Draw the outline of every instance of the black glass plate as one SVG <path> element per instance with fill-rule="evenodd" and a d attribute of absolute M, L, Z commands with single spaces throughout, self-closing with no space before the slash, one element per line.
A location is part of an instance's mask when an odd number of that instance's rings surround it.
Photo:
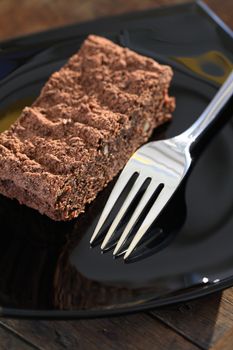
<path fill-rule="evenodd" d="M 218 127 L 218 134 L 208 136 L 210 141 L 196 153 L 194 166 L 187 180 L 150 231 L 146 241 L 132 261 L 126 265 L 121 259 L 112 259 L 112 251 L 101 255 L 99 247 L 90 249 L 89 240 L 113 183 L 106 188 L 78 219 L 65 223 L 54 222 L 37 212 L 0 195 L 0 311 L 2 316 L 76 318 L 131 312 L 195 298 L 233 285 L 233 185 L 233 123 L 228 115 Z M 187 128 L 202 112 L 233 67 L 233 36 L 229 29 L 201 3 L 185 5 L 108 18 L 15 39 L 0 44 L 0 129 L 4 129 L 13 122 L 24 105 L 35 99 L 49 75 L 63 65 L 71 54 L 77 51 L 88 33 L 95 33 L 105 36 L 118 43 L 173 67 L 175 74 L 170 93 L 176 97 L 177 105 L 173 121 L 155 132 L 153 139 L 174 136 Z"/>

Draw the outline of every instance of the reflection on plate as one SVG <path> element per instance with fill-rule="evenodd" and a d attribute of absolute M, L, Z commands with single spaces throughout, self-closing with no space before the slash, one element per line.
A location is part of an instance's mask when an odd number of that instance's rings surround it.
<path fill-rule="evenodd" d="M 233 255 L 232 250 L 233 210 L 233 154 L 232 149 L 233 125 L 228 115 L 224 126 L 203 151 L 199 150 L 199 156 L 188 179 L 152 228 L 138 255 L 132 263 L 126 264 L 120 259 L 112 259 L 112 253 L 100 254 L 100 247 L 89 248 L 89 239 L 113 184 L 106 188 L 78 219 L 65 223 L 54 222 L 33 210 L 0 196 L 0 223 L 1 227 L 0 262 L 0 302 L 2 315 L 15 315 L 23 317 L 86 317 L 125 312 L 130 312 L 193 298 L 233 284 Z M 6 128 L 17 116 L 27 98 L 35 97 L 50 74 L 61 66 L 71 54 L 77 51 L 87 32 L 101 34 L 140 53 L 153 57 L 162 63 L 168 63 L 173 66 L 175 73 L 171 91 L 177 100 L 177 108 L 172 123 L 158 129 L 152 139 L 171 137 L 186 129 L 200 114 L 215 93 L 217 88 L 232 67 L 233 57 L 233 39 L 220 25 L 214 22 L 200 5 L 189 4 L 170 8 L 117 17 L 40 34 L 2 44 L 3 51 L 0 55 L 2 65 L 0 97 L 1 101 L 0 130 Z"/>

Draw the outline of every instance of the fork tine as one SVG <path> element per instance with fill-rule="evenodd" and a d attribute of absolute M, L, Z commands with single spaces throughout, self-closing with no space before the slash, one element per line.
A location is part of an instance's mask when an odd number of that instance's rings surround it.
<path fill-rule="evenodd" d="M 130 219 L 123 232 L 114 250 L 113 255 L 117 255 L 122 247 L 127 238 L 136 222 L 138 218 L 141 214 L 147 203 L 148 203 L 155 191 L 158 187 L 160 183 L 156 181 L 151 181 L 151 182 L 148 187 L 141 199 L 133 214 Z"/>
<path fill-rule="evenodd" d="M 146 178 L 142 176 L 139 175 L 128 195 L 120 209 L 117 215 L 111 225 L 107 233 L 101 246 L 101 249 L 104 250 L 110 241 L 110 240 L 114 233 L 117 227 L 133 200 L 139 191 L 144 182 Z"/>
<path fill-rule="evenodd" d="M 160 213 L 161 211 L 167 203 L 170 198 L 175 191 L 174 187 L 169 189 L 165 187 L 160 193 L 158 197 L 146 216 L 143 222 L 135 235 L 126 252 L 124 256 L 124 260 L 127 260 L 132 252 L 136 247 L 151 225 Z"/>
<path fill-rule="evenodd" d="M 100 217 L 96 227 L 92 236 L 90 240 L 90 244 L 94 244 L 93 243 L 97 237 L 99 232 L 107 218 L 111 211 L 119 196 L 129 181 L 134 172 L 130 171 L 127 170 L 127 167 L 125 167 L 119 177 L 108 199 L 106 203 L 103 211 Z"/>

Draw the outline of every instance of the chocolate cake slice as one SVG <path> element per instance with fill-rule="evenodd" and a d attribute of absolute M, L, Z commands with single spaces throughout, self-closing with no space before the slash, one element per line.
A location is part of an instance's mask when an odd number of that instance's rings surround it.
<path fill-rule="evenodd" d="M 55 220 L 68 220 L 76 217 L 85 210 L 85 205 L 93 200 L 96 196 L 122 168 L 135 150 L 148 140 L 154 128 L 170 119 L 174 106 L 174 99 L 168 96 L 168 90 L 172 75 L 171 67 L 160 65 L 152 59 L 140 55 L 126 48 L 123 48 L 104 38 L 90 35 L 84 42 L 78 53 L 72 56 L 65 66 L 51 76 L 42 90 L 40 95 L 31 107 L 26 107 L 16 122 L 7 130 L 0 134 L 0 193 L 12 198 L 16 198 L 19 202 L 35 209 Z"/>

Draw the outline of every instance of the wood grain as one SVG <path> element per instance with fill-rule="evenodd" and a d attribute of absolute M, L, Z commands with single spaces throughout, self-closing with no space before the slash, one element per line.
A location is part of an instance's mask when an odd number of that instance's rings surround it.
<path fill-rule="evenodd" d="M 196 350 L 200 348 L 191 343 L 182 336 L 172 330 L 171 328 L 146 314 L 139 314 L 122 317 L 106 318 L 92 320 L 66 321 L 33 321 L 11 320 L 1 322 L 6 324 L 23 337 L 40 348 L 47 350 L 55 350 L 66 349 L 73 350 L 77 349 L 88 350 L 96 349 L 107 350 L 120 350 L 118 349 L 129 350 L 133 349 L 142 350 L 152 349 L 155 350 L 165 349 L 180 350 Z"/>
<path fill-rule="evenodd" d="M 226 334 L 233 329 L 233 289 L 229 289 L 222 293 L 217 293 L 204 298 L 185 303 L 179 305 L 158 310 L 152 312 L 153 315 L 167 324 L 174 330 L 183 335 L 192 342 L 204 349 L 208 349 L 216 344 L 220 339 L 225 338 Z"/>
<path fill-rule="evenodd" d="M 22 338 L 14 334 L 4 326 L 4 327 L 0 325 L 0 349 L 3 350 L 17 349 L 30 350 L 37 350 L 39 349 L 35 346 L 26 341 Z"/>
<path fill-rule="evenodd" d="M 232 350 L 233 344 L 233 330 L 232 328 L 223 336 L 225 337 L 220 338 L 218 342 L 213 345 L 213 347 L 211 347 L 211 350 Z"/>
<path fill-rule="evenodd" d="M 205 298 L 174 306 L 135 315 L 92 320 L 68 321 L 33 321 L 6 319 L 0 320 L 0 349 L 24 349 L 51 350 L 70 349 L 93 350 L 98 349 L 105 350 L 124 349 L 145 350 L 149 349 L 196 350 L 194 349 L 229 350 L 233 348 L 233 287 L 222 293 L 214 294 Z M 186 2 L 186 0 L 116 0 L 112 1 L 106 0 L 71 0 L 67 1 L 61 0 L 20 0 L 20 6 L 17 0 L 0 0 L 0 40 L 15 36 L 104 16 L 117 14 L 159 6 Z M 233 0 L 205 0 L 208 5 L 233 29 Z"/>
<path fill-rule="evenodd" d="M 1 19 L 0 24 L 0 40 L 15 36 L 64 25 L 76 22 L 84 21 L 103 16 L 119 14 L 131 11 L 141 10 L 160 6 L 187 2 L 189 0 L 127 0 L 116 0 L 112 1 L 106 0 L 69 0 L 68 2 L 63 0 L 21 0 L 19 6 L 17 0 L 1 0 L 0 5 L 0 15 Z M 227 24 L 233 27 L 232 19 L 233 15 L 233 0 L 206 0 L 206 2 Z"/>

